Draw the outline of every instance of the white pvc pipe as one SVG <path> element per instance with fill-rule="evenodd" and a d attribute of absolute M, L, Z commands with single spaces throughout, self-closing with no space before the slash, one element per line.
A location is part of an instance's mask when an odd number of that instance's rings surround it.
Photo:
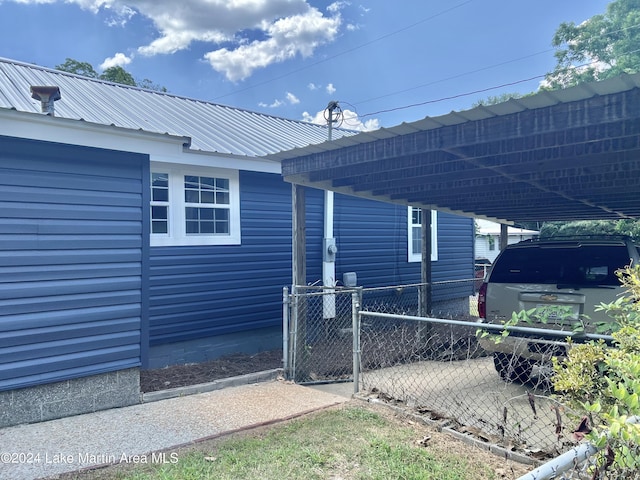
<path fill-rule="evenodd" d="M 334 192 L 326 190 L 324 193 L 324 238 L 327 240 L 334 238 L 334 231 L 333 227 L 334 219 Z M 323 282 L 323 286 L 334 287 L 336 284 L 335 261 L 328 262 L 323 260 L 327 252 L 323 252 L 322 276 Z M 325 295 L 323 298 L 323 318 L 335 318 L 335 295 Z M 326 247 L 326 242 L 322 242 L 325 249 Z"/>
<path fill-rule="evenodd" d="M 334 219 L 334 191 L 325 190 L 324 195 L 324 240 L 334 240 L 334 231 L 333 227 Z M 334 287 L 336 284 L 335 261 L 330 262 L 324 261 L 326 252 L 323 252 L 322 276 L 323 286 Z M 335 318 L 335 295 L 325 295 L 323 298 L 323 318 L 328 319 Z M 337 102 L 331 102 L 328 107 L 329 108 L 328 131 L 328 141 L 332 141 L 333 117 L 333 109 L 337 106 Z M 327 248 L 327 241 L 323 241 L 323 248 Z"/>
<path fill-rule="evenodd" d="M 590 457 L 594 455 L 600 450 L 590 442 L 588 442 L 577 446 L 544 464 L 532 471 L 518 478 L 517 480 L 549 480 L 558 478 L 558 474 L 563 473 L 575 468 Z M 632 416 L 627 419 L 627 423 L 639 423 L 640 417 L 636 416 Z"/>

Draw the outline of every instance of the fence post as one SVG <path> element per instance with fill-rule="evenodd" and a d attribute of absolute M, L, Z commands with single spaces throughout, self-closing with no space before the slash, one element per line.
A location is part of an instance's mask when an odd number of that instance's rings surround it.
<path fill-rule="evenodd" d="M 285 378 L 289 378 L 289 350 L 289 320 L 290 308 L 289 289 L 285 286 L 283 289 L 283 305 L 282 316 L 283 314 L 282 323 L 283 345 L 282 351 L 283 353 L 283 367 L 285 375 Z"/>
<path fill-rule="evenodd" d="M 355 291 L 351 293 L 352 303 L 352 321 L 353 343 L 353 378 L 354 394 L 359 393 L 359 382 L 360 360 L 360 299 L 361 291 Z"/>
<path fill-rule="evenodd" d="M 298 314 L 299 304 L 298 288 L 294 285 L 292 287 L 290 305 L 291 306 L 290 313 L 290 320 L 289 333 L 290 337 L 289 346 L 289 370 L 287 379 L 295 381 L 296 369 L 297 341 Z"/>

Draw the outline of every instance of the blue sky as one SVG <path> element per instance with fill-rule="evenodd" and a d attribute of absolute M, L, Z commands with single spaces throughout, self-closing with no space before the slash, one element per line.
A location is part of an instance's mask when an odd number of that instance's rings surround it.
<path fill-rule="evenodd" d="M 343 127 L 360 128 L 386 127 L 468 108 L 477 100 L 507 92 L 527 93 L 537 89 L 543 75 L 552 70 L 555 64 L 552 36 L 562 21 L 579 23 L 606 10 L 607 0 L 375 0 L 365 1 L 261 0 L 0 0 L 0 57 L 51 67 L 63 63 L 67 57 L 91 63 L 98 71 L 110 65 L 121 65 L 138 80 L 148 79 L 167 88 L 170 93 L 299 120 L 317 119 L 329 102 L 336 99 L 347 116 Z"/>

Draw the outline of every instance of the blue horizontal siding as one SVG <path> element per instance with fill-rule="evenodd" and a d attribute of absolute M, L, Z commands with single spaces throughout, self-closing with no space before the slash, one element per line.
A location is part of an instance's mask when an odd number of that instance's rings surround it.
<path fill-rule="evenodd" d="M 282 312 L 281 298 L 282 287 L 291 284 L 291 186 L 283 182 L 281 176 L 241 171 L 240 182 L 242 244 L 237 246 L 185 247 L 152 247 L 150 265 L 150 339 L 153 346 L 280 325 Z M 337 277 L 341 280 L 343 272 L 354 271 L 358 273 L 359 284 L 370 287 L 420 282 L 420 263 L 407 263 L 407 207 L 340 195 L 335 195 L 335 232 L 338 244 Z M 439 260 L 433 263 L 434 281 L 473 278 L 473 220 L 451 215 L 439 214 Z M 322 276 L 323 191 L 307 188 L 306 196 L 307 279 L 309 283 L 317 282 Z M 445 296 L 469 294 L 450 290 Z"/>
<path fill-rule="evenodd" d="M 143 287 L 145 282 L 143 272 L 148 214 L 146 194 L 148 157 L 143 155 L 0 137 L 0 389 L 11 389 L 91 375 L 137 366 L 141 363 L 141 330 L 144 308 Z"/>
<path fill-rule="evenodd" d="M 142 312 L 139 304 L 126 303 L 121 305 L 98 306 L 54 311 L 44 310 L 23 314 L 5 315 L 1 317 L 0 339 L 4 338 L 8 340 L 22 336 L 24 332 L 33 329 L 33 335 L 39 334 L 39 329 L 49 333 L 48 328 L 56 330 L 88 328 L 96 322 L 109 321 L 117 322 L 124 319 L 137 318 L 139 323 Z"/>
<path fill-rule="evenodd" d="M 240 184 L 242 244 L 230 246 L 190 247 L 151 247 L 149 298 L 150 341 L 152 346 L 175 342 L 277 326 L 281 324 L 282 306 L 282 286 L 291 284 L 291 187 L 283 182 L 279 175 L 240 171 Z"/>
<path fill-rule="evenodd" d="M 38 335 L 50 341 L 62 341 L 93 336 L 107 335 L 123 333 L 130 335 L 139 331 L 139 317 L 133 317 L 116 320 L 111 318 L 106 321 L 86 321 L 68 324 L 61 326 L 34 327 L 17 331 L 0 332 L 0 349 L 11 346 L 26 345 L 31 346 L 36 335 Z"/>
<path fill-rule="evenodd" d="M 335 195 L 335 230 L 337 239 L 338 253 L 336 264 L 336 275 L 338 280 L 342 279 L 343 273 L 352 271 L 357 273 L 359 285 L 366 287 L 376 287 L 417 283 L 421 282 L 420 262 L 408 262 L 408 212 L 406 206 L 391 204 L 342 195 Z M 473 220 L 469 218 L 438 212 L 438 260 L 432 263 L 432 281 L 437 282 L 453 280 L 465 280 L 473 278 Z M 438 301 L 461 297 L 472 293 L 472 283 L 466 283 L 438 290 L 434 295 L 434 300 Z"/>

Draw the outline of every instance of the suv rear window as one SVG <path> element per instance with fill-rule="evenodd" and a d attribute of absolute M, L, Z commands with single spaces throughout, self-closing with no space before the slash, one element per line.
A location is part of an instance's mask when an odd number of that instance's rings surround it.
<path fill-rule="evenodd" d="M 619 286 L 620 284 L 615 272 L 630 263 L 629 255 L 626 246 L 583 245 L 579 246 L 538 245 L 534 247 L 506 249 L 500 256 L 499 261 L 495 262 L 490 279 L 491 283 L 565 284 L 573 286 L 588 286 L 604 285 Z"/>

